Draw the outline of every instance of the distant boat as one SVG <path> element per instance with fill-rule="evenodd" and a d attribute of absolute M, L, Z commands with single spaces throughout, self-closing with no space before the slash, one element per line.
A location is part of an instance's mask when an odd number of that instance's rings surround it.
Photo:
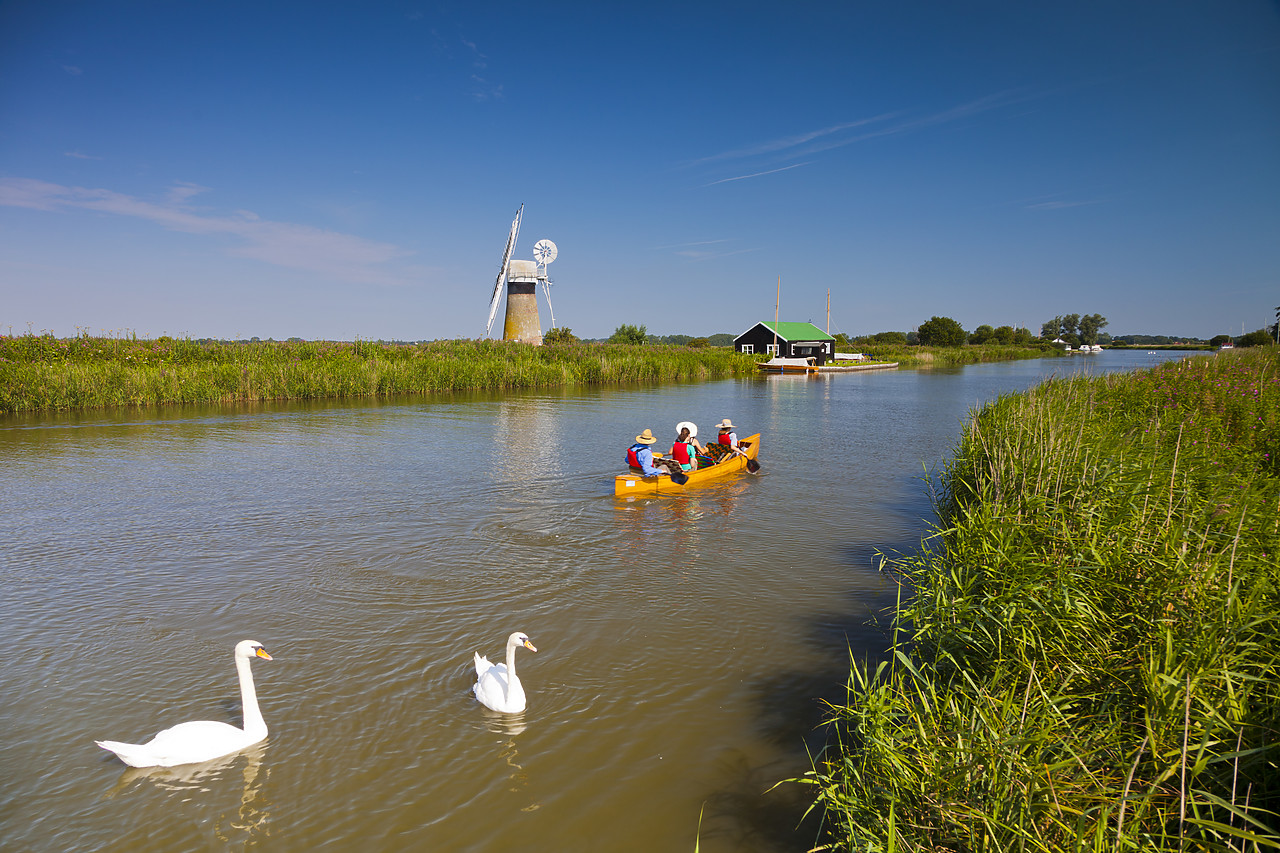
<path fill-rule="evenodd" d="M 757 363 L 757 367 L 761 370 L 769 372 L 792 373 L 818 372 L 817 358 L 811 356 L 802 358 L 797 357 L 791 358 L 780 357 L 775 355 L 769 361 Z"/>

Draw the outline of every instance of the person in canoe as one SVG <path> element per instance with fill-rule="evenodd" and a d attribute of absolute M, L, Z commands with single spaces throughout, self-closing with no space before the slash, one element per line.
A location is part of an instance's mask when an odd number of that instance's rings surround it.
<path fill-rule="evenodd" d="M 639 470 L 643 476 L 657 476 L 672 473 L 668 464 L 668 460 L 659 460 L 655 462 L 651 446 L 657 441 L 650 428 L 646 428 L 641 434 L 636 436 L 635 443 L 626 450 L 626 461 L 629 466 Z"/>
<path fill-rule="evenodd" d="M 678 435 L 672 447 L 671 456 L 680 466 L 682 471 L 687 472 L 698 467 L 698 453 L 706 453 L 705 449 L 697 440 L 697 425 L 688 421 L 677 424 Z"/>
<path fill-rule="evenodd" d="M 738 435 L 732 430 L 736 429 L 729 418 L 725 418 L 718 426 L 717 444 L 726 445 L 734 450 L 738 450 Z"/>

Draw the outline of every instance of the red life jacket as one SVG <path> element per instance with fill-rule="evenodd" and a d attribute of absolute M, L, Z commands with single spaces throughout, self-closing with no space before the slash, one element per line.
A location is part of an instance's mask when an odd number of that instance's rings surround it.
<path fill-rule="evenodd" d="M 688 443 L 677 441 L 673 446 L 671 452 L 676 461 L 683 465 L 691 465 L 690 451 Z"/>
<path fill-rule="evenodd" d="M 631 446 L 626 452 L 626 461 L 629 466 L 639 468 L 643 467 L 637 457 L 637 451 L 647 446 L 637 443 Z"/>
<path fill-rule="evenodd" d="M 717 439 L 718 443 L 725 445 L 732 445 L 732 433 L 725 432 L 727 433 L 720 433 Z"/>

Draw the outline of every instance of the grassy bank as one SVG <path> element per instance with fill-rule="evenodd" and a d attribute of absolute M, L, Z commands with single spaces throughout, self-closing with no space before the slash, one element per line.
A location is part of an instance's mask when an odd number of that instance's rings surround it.
<path fill-rule="evenodd" d="M 30 334 L 0 338 L 0 411 L 12 412 L 181 403 L 376 396 L 472 389 L 501 389 L 708 379 L 755 375 L 755 358 L 726 349 L 582 344 L 537 347 L 507 342 L 462 340 L 400 345 L 369 342 L 206 342 L 163 337 L 156 340 L 86 336 L 67 339 Z"/>
<path fill-rule="evenodd" d="M 802 782 L 812 785 L 835 850 L 1254 850 L 1280 846 L 1280 505 L 1280 352 L 1261 349 L 1188 359 L 1141 373 L 1051 381 L 1027 393 L 1004 397 L 975 414 L 936 488 L 940 522 L 923 555 L 888 559 L 884 568 L 901 579 L 904 591 L 888 659 L 879 665 L 854 662 L 845 703 L 832 708 L 831 743 Z"/>
<path fill-rule="evenodd" d="M 1063 350 L 1046 344 L 1029 346 L 993 344 L 966 345 L 958 347 L 933 347 L 904 345 L 871 345 L 863 351 L 876 361 L 896 362 L 903 368 L 956 367 L 971 364 L 1046 357 L 1059 357 L 1064 355 Z"/>

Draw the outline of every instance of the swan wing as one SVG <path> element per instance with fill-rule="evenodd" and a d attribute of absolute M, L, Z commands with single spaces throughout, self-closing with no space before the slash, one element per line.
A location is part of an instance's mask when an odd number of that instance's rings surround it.
<path fill-rule="evenodd" d="M 525 693 L 518 677 L 509 678 L 505 664 L 497 664 L 491 666 L 478 680 L 473 689 L 478 700 L 489 709 L 504 713 L 517 713 L 523 711 L 526 705 Z"/>
<path fill-rule="evenodd" d="M 224 723 L 211 721 L 191 721 L 162 731 L 145 744 L 131 744 L 112 741 L 97 741 L 98 746 L 113 752 L 125 763 L 134 767 L 166 767 L 207 761 L 233 753 L 264 739 L 265 733 L 260 736 L 248 734 L 242 729 Z"/>

